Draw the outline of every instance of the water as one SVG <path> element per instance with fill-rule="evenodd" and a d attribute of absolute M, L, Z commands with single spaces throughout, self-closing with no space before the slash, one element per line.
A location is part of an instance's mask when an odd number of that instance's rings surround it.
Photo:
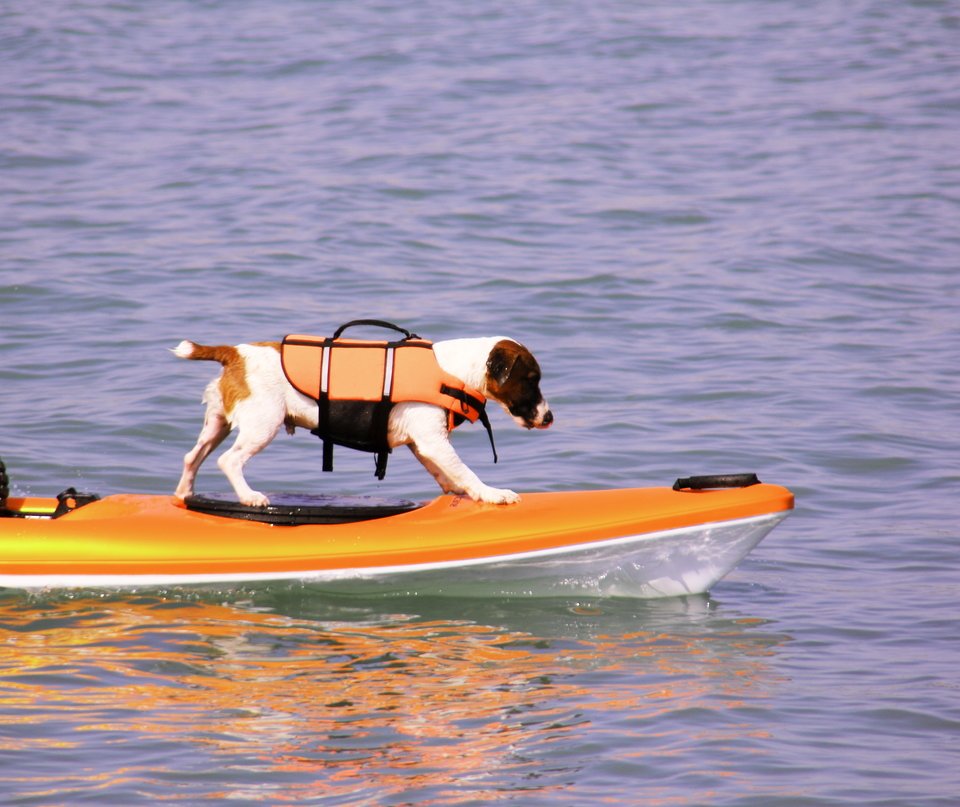
<path fill-rule="evenodd" d="M 525 434 L 495 417 L 501 464 L 491 465 L 483 430 L 459 430 L 457 448 L 488 483 L 524 491 L 660 484 L 694 473 L 751 471 L 795 490 L 799 510 L 707 597 L 656 601 L 354 600 L 293 587 L 189 595 L 183 592 L 0 594 L 0 789 L 7 804 L 299 803 L 303 804 L 620 803 L 679 805 L 950 805 L 960 790 L 958 648 L 958 291 L 960 11 L 953 2 L 495 3 L 162 2 L 7 4 L 0 13 L 0 448 L 18 492 L 47 495 L 69 485 L 100 492 L 169 492 L 202 420 L 199 396 L 211 369 L 178 361 L 165 351 L 183 338 L 226 343 L 332 329 L 355 316 L 391 318 L 432 339 L 509 332 L 538 354 L 557 422 L 547 433 Z M 318 445 L 303 435 L 278 441 L 248 469 L 260 489 L 432 497 L 433 482 L 400 453 L 377 484 L 369 455 L 340 453 L 336 475 L 320 479 Z M 228 489 L 212 463 L 199 480 L 208 493 Z"/>

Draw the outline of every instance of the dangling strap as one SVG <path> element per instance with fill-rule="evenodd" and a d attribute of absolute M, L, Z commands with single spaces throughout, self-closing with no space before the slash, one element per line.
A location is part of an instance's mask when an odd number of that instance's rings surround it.
<path fill-rule="evenodd" d="M 375 456 L 376 460 L 375 475 L 378 480 L 383 480 L 385 476 L 390 450 L 390 448 L 376 452 Z"/>
<path fill-rule="evenodd" d="M 320 434 L 316 434 L 322 439 L 322 472 L 333 472 L 333 449 L 334 443 L 330 440 L 325 438 Z M 313 433 L 317 433 L 317 430 L 313 430 Z"/>
<path fill-rule="evenodd" d="M 486 405 L 485 401 L 470 395 L 463 390 L 451 387 L 442 383 L 440 390 L 442 394 L 448 395 L 475 409 L 478 414 L 477 418 L 484 427 L 488 435 L 493 455 L 494 463 L 498 463 L 498 457 L 495 445 L 492 428 L 486 410 Z"/>
<path fill-rule="evenodd" d="M 488 435 L 493 456 L 493 460 L 495 464 L 498 462 L 498 457 L 495 445 L 492 428 L 486 412 L 485 405 L 481 405 L 478 411 L 481 424 L 483 425 Z"/>

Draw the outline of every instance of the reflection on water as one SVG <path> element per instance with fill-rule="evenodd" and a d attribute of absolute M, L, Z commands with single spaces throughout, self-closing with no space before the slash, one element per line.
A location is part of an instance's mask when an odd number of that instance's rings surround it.
<path fill-rule="evenodd" d="M 531 601 L 390 601 L 387 613 L 382 602 L 323 597 L 290 587 L 227 603 L 155 596 L 36 600 L 10 596 L 0 603 L 0 755 L 0 785 L 6 793 L 58 799 L 92 788 L 118 800 L 126 793 L 188 799 L 216 790 L 220 797 L 298 801 L 331 797 L 371 803 L 398 796 L 421 803 L 495 799 L 503 790 L 566 791 L 578 780 L 583 788 L 608 765 L 644 765 L 646 754 L 682 756 L 686 731 L 720 742 L 744 732 L 737 712 L 747 700 L 755 710 L 778 684 L 767 658 L 784 639 L 753 619 L 720 618 L 706 597 L 652 603 Z M 629 748 L 603 746 L 606 735 L 638 738 Z M 82 749 L 87 764 L 70 768 L 71 749 Z M 114 766 L 116 747 L 124 746 L 123 767 Z M 100 747 L 99 763 L 91 766 L 91 745 Z M 175 792 L 163 783 L 178 772 Z M 705 771 L 723 762 L 700 760 Z"/>

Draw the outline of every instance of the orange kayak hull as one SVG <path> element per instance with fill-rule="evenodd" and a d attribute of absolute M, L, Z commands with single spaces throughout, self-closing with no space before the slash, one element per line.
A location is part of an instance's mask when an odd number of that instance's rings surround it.
<path fill-rule="evenodd" d="M 469 593 L 651 597 L 704 592 L 725 575 L 793 508 L 793 494 L 778 485 L 759 484 L 741 488 L 699 491 L 645 488 L 523 494 L 520 504 L 505 506 L 484 505 L 457 496 L 441 496 L 417 508 L 387 517 L 350 523 L 277 526 L 193 511 L 169 496 L 130 494 L 111 495 L 51 518 L 57 500 L 9 498 L 6 518 L 0 518 L 0 586 L 18 588 L 178 586 L 301 580 L 338 590 L 389 592 Z"/>

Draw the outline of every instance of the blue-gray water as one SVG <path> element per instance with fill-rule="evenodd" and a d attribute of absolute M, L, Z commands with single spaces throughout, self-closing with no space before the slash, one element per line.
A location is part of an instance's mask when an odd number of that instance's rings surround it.
<path fill-rule="evenodd" d="M 960 6 L 935 0 L 448 3 L 347 2 L 8 2 L 0 13 L 0 448 L 17 492 L 44 495 L 70 485 L 93 491 L 171 492 L 203 415 L 198 399 L 212 368 L 179 362 L 165 350 L 184 338 L 227 343 L 330 330 L 358 315 L 395 319 L 429 338 L 510 333 L 537 353 L 558 423 L 546 433 L 525 434 L 495 416 L 501 463 L 493 467 L 481 429 L 455 435 L 461 453 L 489 483 L 528 491 L 661 484 L 691 473 L 750 471 L 795 490 L 799 510 L 707 597 L 656 601 L 350 600 L 294 589 L 191 598 L 181 594 L 0 594 L 0 797 L 4 804 L 335 804 L 954 805 L 960 792 L 958 306 L 960 287 Z M 261 489 L 433 496 L 433 481 L 401 453 L 378 485 L 369 455 L 338 454 L 338 473 L 321 478 L 316 440 L 282 437 L 248 469 Z M 227 490 L 213 462 L 201 474 L 202 490 Z"/>

